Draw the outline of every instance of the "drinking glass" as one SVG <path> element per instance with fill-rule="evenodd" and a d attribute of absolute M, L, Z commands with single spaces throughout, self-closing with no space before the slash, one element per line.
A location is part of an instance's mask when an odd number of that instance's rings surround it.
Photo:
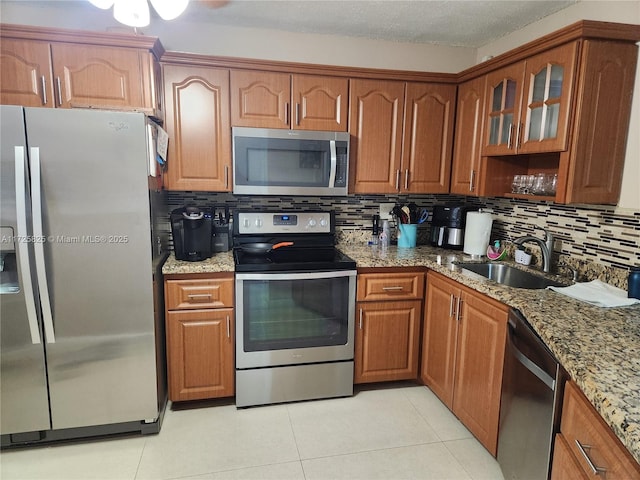
<path fill-rule="evenodd" d="M 512 187 L 511 192 L 514 193 L 522 193 L 523 185 L 523 175 L 514 175 L 512 183 Z"/>
<path fill-rule="evenodd" d="M 545 174 L 541 173 L 537 173 L 539 174 L 534 175 L 533 186 L 532 184 L 531 192 L 535 195 L 541 195 L 545 193 Z"/>

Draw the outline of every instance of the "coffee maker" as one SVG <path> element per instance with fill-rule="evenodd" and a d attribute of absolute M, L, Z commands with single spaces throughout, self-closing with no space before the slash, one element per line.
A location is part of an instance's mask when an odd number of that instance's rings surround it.
<path fill-rule="evenodd" d="M 200 261 L 209 258 L 213 255 L 213 232 L 214 214 L 213 209 L 207 207 L 185 206 L 172 211 L 170 217 L 175 255 L 176 259 L 190 261 Z"/>
<path fill-rule="evenodd" d="M 474 209 L 461 204 L 451 204 L 447 205 L 438 205 L 433 208 L 430 244 L 433 246 L 458 250 L 462 250 L 464 243 L 464 235 L 467 212 Z"/>

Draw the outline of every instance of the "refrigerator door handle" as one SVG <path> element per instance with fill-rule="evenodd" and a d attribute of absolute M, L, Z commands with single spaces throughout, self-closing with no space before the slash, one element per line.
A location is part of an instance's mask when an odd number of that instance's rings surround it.
<path fill-rule="evenodd" d="M 46 271 L 44 248 L 45 239 L 43 229 L 42 202 L 41 175 L 40 150 L 37 146 L 30 148 L 31 170 L 33 230 L 34 240 L 34 251 L 35 255 L 36 271 L 39 287 L 41 305 L 44 324 L 45 336 L 47 343 L 55 343 L 55 336 Z"/>
<path fill-rule="evenodd" d="M 31 274 L 31 269 L 28 250 L 26 247 L 29 243 L 19 241 L 28 238 L 27 221 L 27 202 L 26 177 L 25 146 L 14 146 L 15 172 L 15 186 L 16 194 L 17 226 L 18 243 L 22 244 L 17 248 L 18 256 L 18 260 L 22 274 L 22 287 L 24 294 L 26 305 L 27 316 L 32 344 L 41 344 L 41 338 L 38 323 L 34 292 Z"/>

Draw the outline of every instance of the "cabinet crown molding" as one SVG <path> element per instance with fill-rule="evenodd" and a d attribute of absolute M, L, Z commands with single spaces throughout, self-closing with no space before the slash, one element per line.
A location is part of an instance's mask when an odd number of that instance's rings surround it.
<path fill-rule="evenodd" d="M 124 33 L 102 32 L 35 26 L 8 24 L 0 24 L 0 38 L 6 38 L 32 40 L 39 40 L 49 42 L 59 42 L 128 48 L 147 49 L 159 60 L 166 51 L 157 37 Z"/>
<path fill-rule="evenodd" d="M 458 81 L 462 83 L 508 65 L 569 42 L 582 39 L 596 39 L 616 41 L 627 43 L 635 43 L 640 41 L 640 25 L 586 20 L 581 20 L 496 56 L 486 61 L 458 73 Z"/>

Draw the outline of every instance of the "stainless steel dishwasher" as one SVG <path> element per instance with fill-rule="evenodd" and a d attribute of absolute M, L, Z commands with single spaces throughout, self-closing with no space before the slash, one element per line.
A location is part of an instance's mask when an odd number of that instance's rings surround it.
<path fill-rule="evenodd" d="M 534 331 L 519 311 L 512 309 L 509 316 L 501 404 L 497 459 L 506 480 L 546 480 L 549 476 L 554 433 L 558 431 L 564 383 L 568 376 L 554 356 Z"/>

